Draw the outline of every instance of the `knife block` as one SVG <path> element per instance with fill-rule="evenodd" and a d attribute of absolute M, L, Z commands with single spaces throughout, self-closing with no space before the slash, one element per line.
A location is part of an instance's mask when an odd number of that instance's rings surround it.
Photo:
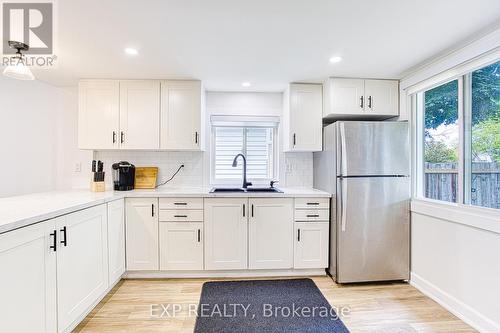
<path fill-rule="evenodd" d="M 95 177 L 94 173 L 92 173 L 90 185 L 90 188 L 92 192 L 104 192 L 105 190 L 105 181 L 94 181 Z"/>

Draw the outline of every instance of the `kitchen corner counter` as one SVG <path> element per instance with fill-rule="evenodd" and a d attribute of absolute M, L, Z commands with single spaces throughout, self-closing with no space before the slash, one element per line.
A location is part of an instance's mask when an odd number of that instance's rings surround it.
<path fill-rule="evenodd" d="M 120 192 L 114 191 L 95 193 L 88 190 L 79 190 L 57 191 L 38 193 L 4 198 L 0 198 L 0 234 L 19 228 L 67 214 L 83 209 L 128 197 L 245 197 L 331 197 L 330 193 L 310 188 L 279 188 L 284 193 L 209 193 L 211 188 L 170 188 L 169 187 L 151 190 L 137 190 Z"/>

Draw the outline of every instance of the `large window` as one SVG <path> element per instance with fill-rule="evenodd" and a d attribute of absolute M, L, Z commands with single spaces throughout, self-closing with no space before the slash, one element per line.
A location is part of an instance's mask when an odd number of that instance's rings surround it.
<path fill-rule="evenodd" d="M 458 112 L 458 81 L 456 80 L 450 82 L 429 90 L 424 93 L 424 148 L 425 197 L 444 201 L 457 202 L 458 184 L 458 157 L 459 135 Z"/>
<path fill-rule="evenodd" d="M 268 181 L 274 178 L 275 162 L 275 128 L 271 127 L 247 127 L 243 126 L 239 127 L 214 126 L 213 130 L 214 146 L 213 144 L 212 171 L 213 183 L 227 183 L 238 184 L 242 179 L 243 161 L 239 158 L 237 167 L 233 167 L 232 163 L 235 156 L 240 153 L 245 154 L 247 161 L 247 179 L 255 181 Z"/>
<path fill-rule="evenodd" d="M 419 150 L 422 171 L 419 178 L 419 195 L 433 199 L 500 209 L 500 62 L 496 62 L 433 88 L 416 94 L 417 105 L 418 141 L 423 144 Z"/>
<path fill-rule="evenodd" d="M 470 154 L 467 154 L 466 178 L 469 183 L 470 193 L 469 200 L 470 204 L 500 209 L 500 61 L 473 72 L 470 76 L 470 119 L 466 125 L 471 133 L 467 143 L 470 148 Z"/>

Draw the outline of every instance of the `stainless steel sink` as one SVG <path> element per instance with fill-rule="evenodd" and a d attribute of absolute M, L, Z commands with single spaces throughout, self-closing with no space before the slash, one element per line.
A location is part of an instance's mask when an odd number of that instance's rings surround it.
<path fill-rule="evenodd" d="M 283 193 L 282 191 L 277 188 L 271 187 L 265 188 L 261 188 L 255 187 L 257 188 L 252 188 L 250 187 L 246 189 L 242 188 L 221 188 L 215 187 L 211 189 L 210 193 L 246 193 L 250 192 L 279 193 Z"/>

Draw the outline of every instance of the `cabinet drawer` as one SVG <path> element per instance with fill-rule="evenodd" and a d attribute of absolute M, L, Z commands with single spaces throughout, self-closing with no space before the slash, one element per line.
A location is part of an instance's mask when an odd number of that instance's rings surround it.
<path fill-rule="evenodd" d="M 194 222 L 203 221 L 203 210 L 194 210 L 181 209 L 177 210 L 160 210 L 159 218 L 160 222 L 172 222 L 187 221 Z"/>
<path fill-rule="evenodd" d="M 295 201 L 295 209 L 328 209 L 329 207 L 330 202 L 330 198 L 296 198 Z"/>
<path fill-rule="evenodd" d="M 295 221 L 329 221 L 329 210 L 325 209 L 315 209 L 311 210 L 295 210 Z"/>
<path fill-rule="evenodd" d="M 193 209 L 203 209 L 203 198 L 159 198 L 159 204 L 160 210 L 167 209 L 173 209 L 177 210 L 186 209 L 186 210 Z"/>

